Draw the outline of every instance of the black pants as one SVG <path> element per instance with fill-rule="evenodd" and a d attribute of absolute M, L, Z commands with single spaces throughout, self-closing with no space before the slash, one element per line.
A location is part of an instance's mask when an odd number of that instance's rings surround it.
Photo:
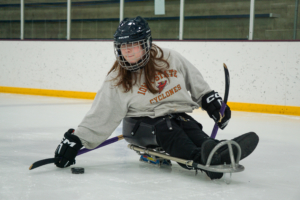
<path fill-rule="evenodd" d="M 202 131 L 202 125 L 195 120 L 190 116 L 184 113 L 174 114 L 170 116 L 169 115 L 162 117 L 154 118 L 144 117 L 132 118 L 141 121 L 144 123 L 152 125 L 155 124 L 156 136 L 157 144 L 165 150 L 169 154 L 172 156 L 189 160 L 193 160 L 199 162 L 196 158 L 200 156 L 201 149 L 200 148 L 203 142 L 210 137 Z"/>

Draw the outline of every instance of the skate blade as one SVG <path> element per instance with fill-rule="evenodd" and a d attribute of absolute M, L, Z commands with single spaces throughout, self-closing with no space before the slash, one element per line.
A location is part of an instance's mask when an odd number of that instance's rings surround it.
<path fill-rule="evenodd" d="M 172 166 L 171 161 L 154 156 L 156 157 L 152 157 L 149 155 L 144 154 L 143 156 L 142 154 L 139 161 L 150 164 L 160 167 L 163 166 Z"/>

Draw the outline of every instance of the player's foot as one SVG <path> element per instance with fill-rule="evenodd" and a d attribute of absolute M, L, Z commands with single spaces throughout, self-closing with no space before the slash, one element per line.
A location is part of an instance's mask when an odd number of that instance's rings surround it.
<path fill-rule="evenodd" d="M 233 141 L 237 142 L 240 145 L 241 149 L 241 160 L 250 155 L 255 149 L 259 141 L 259 138 L 257 134 L 253 132 L 250 132 L 233 139 Z M 229 164 L 231 163 L 230 158 L 228 146 L 227 145 L 222 147 L 218 150 L 218 152 L 220 155 L 222 164 L 226 163 Z M 237 149 L 235 145 L 232 145 L 232 147 L 234 154 L 235 159 L 237 156 Z"/>
<path fill-rule="evenodd" d="M 202 144 L 201 149 L 201 163 L 204 165 L 206 165 L 206 163 L 211 152 L 214 147 L 218 144 L 215 140 L 211 139 L 208 139 Z M 218 179 L 222 178 L 223 174 L 223 173 L 212 172 L 204 170 L 203 170 L 207 175 L 209 177 L 213 180 L 214 179 Z M 217 151 L 213 156 L 211 161 L 210 165 L 218 165 L 222 164 L 220 155 L 219 155 Z"/>

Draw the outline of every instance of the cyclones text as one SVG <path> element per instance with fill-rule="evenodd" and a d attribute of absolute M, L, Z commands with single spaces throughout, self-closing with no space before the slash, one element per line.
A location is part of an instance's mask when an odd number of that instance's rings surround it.
<path fill-rule="evenodd" d="M 175 93 L 177 93 L 180 89 L 181 91 L 181 87 L 179 83 L 178 85 L 158 96 L 150 100 L 150 104 L 158 102 L 169 97 Z"/>

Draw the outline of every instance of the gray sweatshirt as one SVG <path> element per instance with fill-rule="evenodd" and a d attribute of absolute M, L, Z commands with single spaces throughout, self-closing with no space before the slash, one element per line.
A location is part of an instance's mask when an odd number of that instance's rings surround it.
<path fill-rule="evenodd" d="M 174 50 L 167 49 L 163 48 L 164 57 L 168 62 L 170 67 L 165 70 L 165 74 L 156 73 L 155 82 L 155 86 L 159 89 L 159 93 L 155 94 L 150 93 L 145 85 L 144 70 L 141 70 L 137 73 L 142 73 L 141 79 L 137 84 L 133 86 L 132 91 L 125 93 L 122 86 L 113 86 L 117 83 L 111 80 L 117 76 L 117 72 L 113 71 L 106 78 L 100 90 L 98 91 L 91 108 L 86 115 L 83 120 L 79 125 L 74 134 L 78 136 L 85 147 L 89 149 L 93 149 L 106 140 L 118 126 L 124 117 L 138 117 L 147 116 L 153 118 L 166 115 L 170 113 L 174 113 L 191 112 L 195 109 L 201 107 L 202 96 L 211 91 L 210 87 L 204 80 L 200 72 L 186 59 Z"/>

